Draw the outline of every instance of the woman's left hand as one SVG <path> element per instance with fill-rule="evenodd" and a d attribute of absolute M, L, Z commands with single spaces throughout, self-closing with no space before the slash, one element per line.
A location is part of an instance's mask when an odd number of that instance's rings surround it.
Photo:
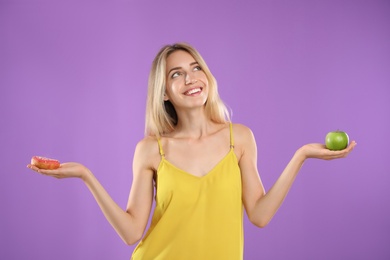
<path fill-rule="evenodd" d="M 318 159 L 329 160 L 341 158 L 345 158 L 352 151 L 356 145 L 355 141 L 350 142 L 350 143 L 346 149 L 338 151 L 333 151 L 326 148 L 325 145 L 317 143 L 304 145 L 304 146 L 299 149 L 298 152 L 301 153 L 304 158 L 314 158 Z"/>

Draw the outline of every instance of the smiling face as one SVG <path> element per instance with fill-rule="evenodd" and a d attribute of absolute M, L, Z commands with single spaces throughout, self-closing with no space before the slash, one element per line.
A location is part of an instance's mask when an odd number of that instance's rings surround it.
<path fill-rule="evenodd" d="M 177 50 L 169 55 L 166 61 L 166 93 L 164 100 L 172 103 L 176 110 L 180 108 L 191 108 L 204 106 L 207 100 L 208 94 L 208 81 L 206 75 L 192 55 L 185 51 L 181 50 Z"/>
<path fill-rule="evenodd" d="M 217 83 L 215 79 L 200 53 L 193 47 L 186 43 L 175 43 L 175 44 L 163 46 L 157 54 L 153 61 L 148 80 L 148 94 L 146 107 L 145 128 L 145 134 L 159 136 L 173 131 L 178 123 L 178 118 L 181 113 L 197 107 L 203 110 L 207 118 L 217 123 L 225 123 L 230 121 L 229 111 L 219 96 Z"/>

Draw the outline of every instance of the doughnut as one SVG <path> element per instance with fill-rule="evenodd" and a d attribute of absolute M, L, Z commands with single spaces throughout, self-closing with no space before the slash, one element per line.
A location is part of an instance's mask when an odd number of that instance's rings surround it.
<path fill-rule="evenodd" d="M 31 164 L 35 166 L 40 169 L 50 169 L 48 170 L 56 169 L 60 167 L 60 162 L 57 160 L 44 157 L 40 156 L 33 156 L 31 160 Z"/>

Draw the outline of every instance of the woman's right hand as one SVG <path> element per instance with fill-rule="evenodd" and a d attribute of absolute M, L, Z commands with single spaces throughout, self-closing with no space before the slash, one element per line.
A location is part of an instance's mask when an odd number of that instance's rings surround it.
<path fill-rule="evenodd" d="M 41 169 L 40 169 L 35 166 L 31 164 L 28 164 L 27 167 L 32 170 L 44 175 L 54 177 L 59 179 L 66 178 L 79 178 L 84 179 L 90 171 L 83 165 L 79 163 L 71 162 L 67 162 L 69 163 L 62 163 L 59 168 L 51 170 Z"/>

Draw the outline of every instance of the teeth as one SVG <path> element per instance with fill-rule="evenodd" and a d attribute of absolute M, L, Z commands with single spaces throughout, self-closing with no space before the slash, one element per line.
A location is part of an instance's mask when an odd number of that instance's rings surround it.
<path fill-rule="evenodd" d="M 201 89 L 200 88 L 197 88 L 189 90 L 186 94 L 190 95 L 201 91 Z"/>

